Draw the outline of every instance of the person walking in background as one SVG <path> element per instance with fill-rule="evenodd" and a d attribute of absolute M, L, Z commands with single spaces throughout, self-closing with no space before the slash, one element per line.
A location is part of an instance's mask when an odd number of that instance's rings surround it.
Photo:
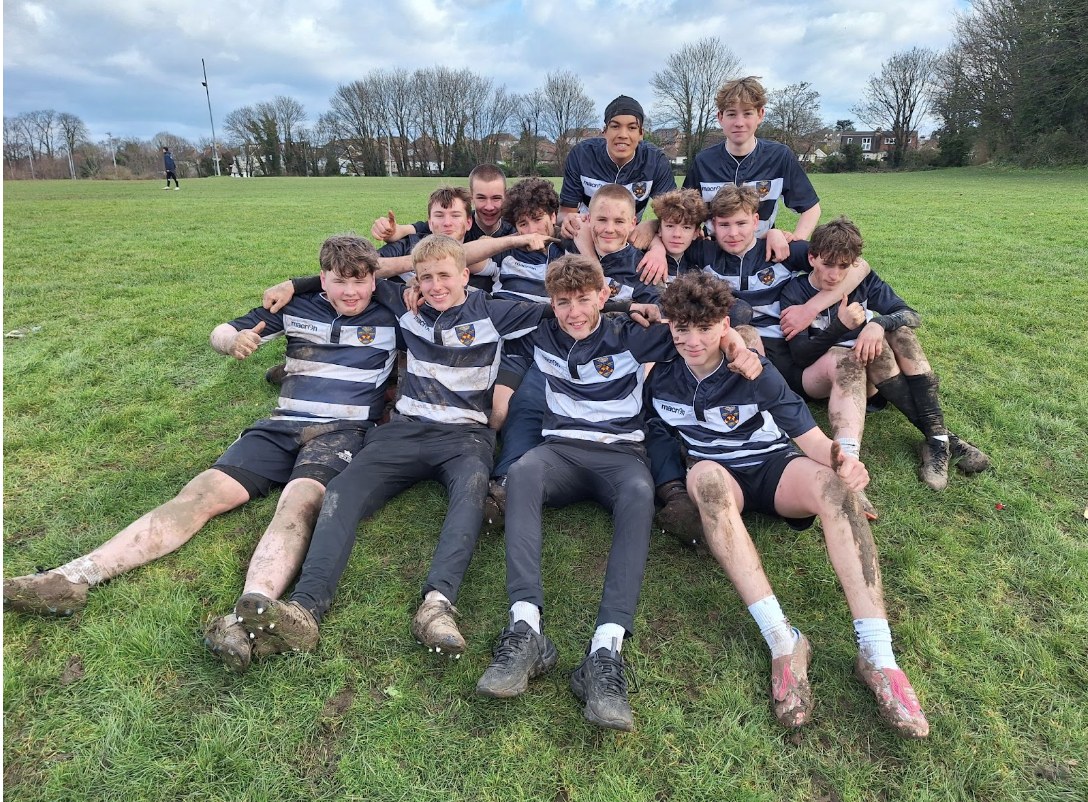
<path fill-rule="evenodd" d="M 175 184 L 174 190 L 180 189 L 176 173 L 176 163 L 168 147 L 161 148 L 163 152 L 164 166 L 166 177 L 166 186 L 163 187 L 164 190 L 170 190 L 169 184 L 172 177 Z"/>

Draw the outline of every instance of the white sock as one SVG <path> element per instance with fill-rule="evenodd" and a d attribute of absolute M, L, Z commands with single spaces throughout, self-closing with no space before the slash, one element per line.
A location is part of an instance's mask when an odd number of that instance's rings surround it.
<path fill-rule="evenodd" d="M 772 595 L 759 600 L 748 607 L 771 651 L 772 659 L 791 654 L 797 642 L 799 634 L 790 624 L 782 610 L 776 596 Z"/>
<path fill-rule="evenodd" d="M 424 598 L 427 601 L 444 601 L 448 603 L 452 602 L 440 592 L 436 590 L 432 590 L 427 592 Z"/>
<path fill-rule="evenodd" d="M 867 660 L 878 668 L 899 669 L 892 648 L 892 638 L 888 621 L 880 618 L 854 619 L 854 626 L 860 651 Z"/>
<path fill-rule="evenodd" d="M 539 607 L 535 604 L 525 601 L 517 601 L 510 607 L 510 625 L 512 626 L 519 621 L 525 621 L 536 633 L 541 633 L 541 615 Z"/>
<path fill-rule="evenodd" d="M 83 556 L 53 570 L 62 575 L 69 581 L 75 583 L 81 582 L 93 586 L 101 583 L 106 579 L 98 567 L 87 556 Z"/>
<path fill-rule="evenodd" d="M 856 458 L 860 458 L 860 440 L 852 438 L 841 437 L 835 439 L 841 446 L 843 452 Z"/>
<path fill-rule="evenodd" d="M 598 626 L 591 641 L 590 652 L 594 652 L 601 648 L 605 648 L 609 650 L 621 651 L 623 639 L 625 635 L 625 629 L 621 625 L 609 623 Z"/>

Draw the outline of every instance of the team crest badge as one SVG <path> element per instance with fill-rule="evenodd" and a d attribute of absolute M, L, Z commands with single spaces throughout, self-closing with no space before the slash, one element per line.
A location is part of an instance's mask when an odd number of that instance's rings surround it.
<path fill-rule="evenodd" d="M 373 343 L 376 333 L 374 326 L 361 326 L 358 330 L 358 340 L 361 344 L 366 345 Z"/>
<path fill-rule="evenodd" d="M 614 373 L 615 367 L 613 359 L 611 356 L 595 358 L 593 362 L 595 368 L 599 375 L 605 378 L 609 378 Z"/>
<path fill-rule="evenodd" d="M 637 181 L 632 184 L 631 189 L 632 193 L 637 200 L 641 200 L 647 195 L 647 182 L 643 181 Z"/>
<path fill-rule="evenodd" d="M 610 298 L 616 297 L 620 289 L 621 285 L 613 279 L 609 278 L 608 281 L 609 290 L 609 294 Z"/>
<path fill-rule="evenodd" d="M 767 267 L 757 272 L 757 277 L 762 284 L 766 286 L 773 286 L 776 278 L 774 269 L 771 267 Z"/>
<path fill-rule="evenodd" d="M 474 342 L 475 336 L 474 324 L 468 324 L 466 325 L 455 326 L 455 329 L 458 339 L 463 345 L 468 346 Z"/>
<path fill-rule="evenodd" d="M 720 413 L 723 421 L 731 430 L 739 424 L 740 420 L 738 407 L 734 405 L 720 407 Z"/>
<path fill-rule="evenodd" d="M 755 186 L 761 200 L 765 199 L 769 194 L 771 187 L 771 181 L 764 180 L 755 182 Z"/>

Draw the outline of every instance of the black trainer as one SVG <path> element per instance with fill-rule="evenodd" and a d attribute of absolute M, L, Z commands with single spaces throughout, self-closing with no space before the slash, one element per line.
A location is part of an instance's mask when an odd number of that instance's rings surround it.
<path fill-rule="evenodd" d="M 620 652 L 603 647 L 587 655 L 571 675 L 570 683 L 572 691 L 584 705 L 584 715 L 587 720 L 601 727 L 631 732 L 634 728 L 633 714 L 629 703 L 624 661 Z"/>
<path fill-rule="evenodd" d="M 519 695 L 527 690 L 529 680 L 543 674 L 554 667 L 558 661 L 558 653 L 556 647 L 544 634 L 536 632 L 526 621 L 517 621 L 513 626 L 505 628 L 500 635 L 493 659 L 476 686 L 476 691 L 479 695 L 495 698 L 510 698 Z"/>

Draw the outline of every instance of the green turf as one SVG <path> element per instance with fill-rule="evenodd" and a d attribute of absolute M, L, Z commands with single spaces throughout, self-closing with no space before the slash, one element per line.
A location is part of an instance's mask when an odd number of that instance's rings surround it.
<path fill-rule="evenodd" d="M 437 661 L 414 643 L 407 630 L 445 507 L 440 486 L 421 484 L 366 523 L 315 654 L 268 659 L 240 677 L 226 674 L 199 640 L 203 621 L 232 605 L 253 547 L 274 509 L 275 496 L 222 516 L 179 552 L 94 590 L 85 613 L 68 622 L 4 614 L 4 790 L 14 799 L 223 800 L 1078 800 L 1088 797 L 1088 521 L 1088 359 L 1085 355 L 1088 172 L 1041 173 L 979 169 L 907 174 L 813 176 L 826 218 L 846 212 L 867 236 L 866 258 L 924 316 L 920 338 L 939 374 L 950 427 L 991 454 L 995 469 L 934 495 L 914 478 L 916 433 L 893 411 L 869 416 L 864 451 L 882 518 L 875 528 L 900 662 L 913 678 L 934 729 L 928 742 L 902 743 L 881 728 L 870 696 L 848 675 L 854 648 L 848 612 L 816 528 L 800 534 L 761 519 L 750 526 L 782 605 L 814 645 L 815 720 L 798 735 L 785 734 L 772 720 L 767 697 L 769 659 L 757 629 L 718 567 L 656 536 L 633 640 L 624 649 L 643 690 L 632 698 L 638 729 L 633 735 L 600 731 L 584 721 L 566 682 L 592 630 L 610 529 L 604 512 L 589 505 L 546 513 L 545 578 L 549 631 L 561 650 L 560 667 L 516 701 L 479 700 L 472 691 L 506 616 L 502 540 L 483 537 L 458 603 L 470 648 L 460 662 Z M 230 179 L 187 181 L 180 192 L 162 192 L 157 182 L 7 182 L 4 186 L 4 331 L 27 330 L 24 339 L 4 339 L 4 575 L 72 560 L 175 492 L 275 403 L 263 371 L 282 357 L 282 340 L 242 363 L 219 356 L 206 343 L 211 328 L 257 305 L 263 286 L 314 270 L 322 238 L 345 229 L 368 234 L 371 220 L 392 208 L 405 223 L 422 217 L 432 179 Z"/>

